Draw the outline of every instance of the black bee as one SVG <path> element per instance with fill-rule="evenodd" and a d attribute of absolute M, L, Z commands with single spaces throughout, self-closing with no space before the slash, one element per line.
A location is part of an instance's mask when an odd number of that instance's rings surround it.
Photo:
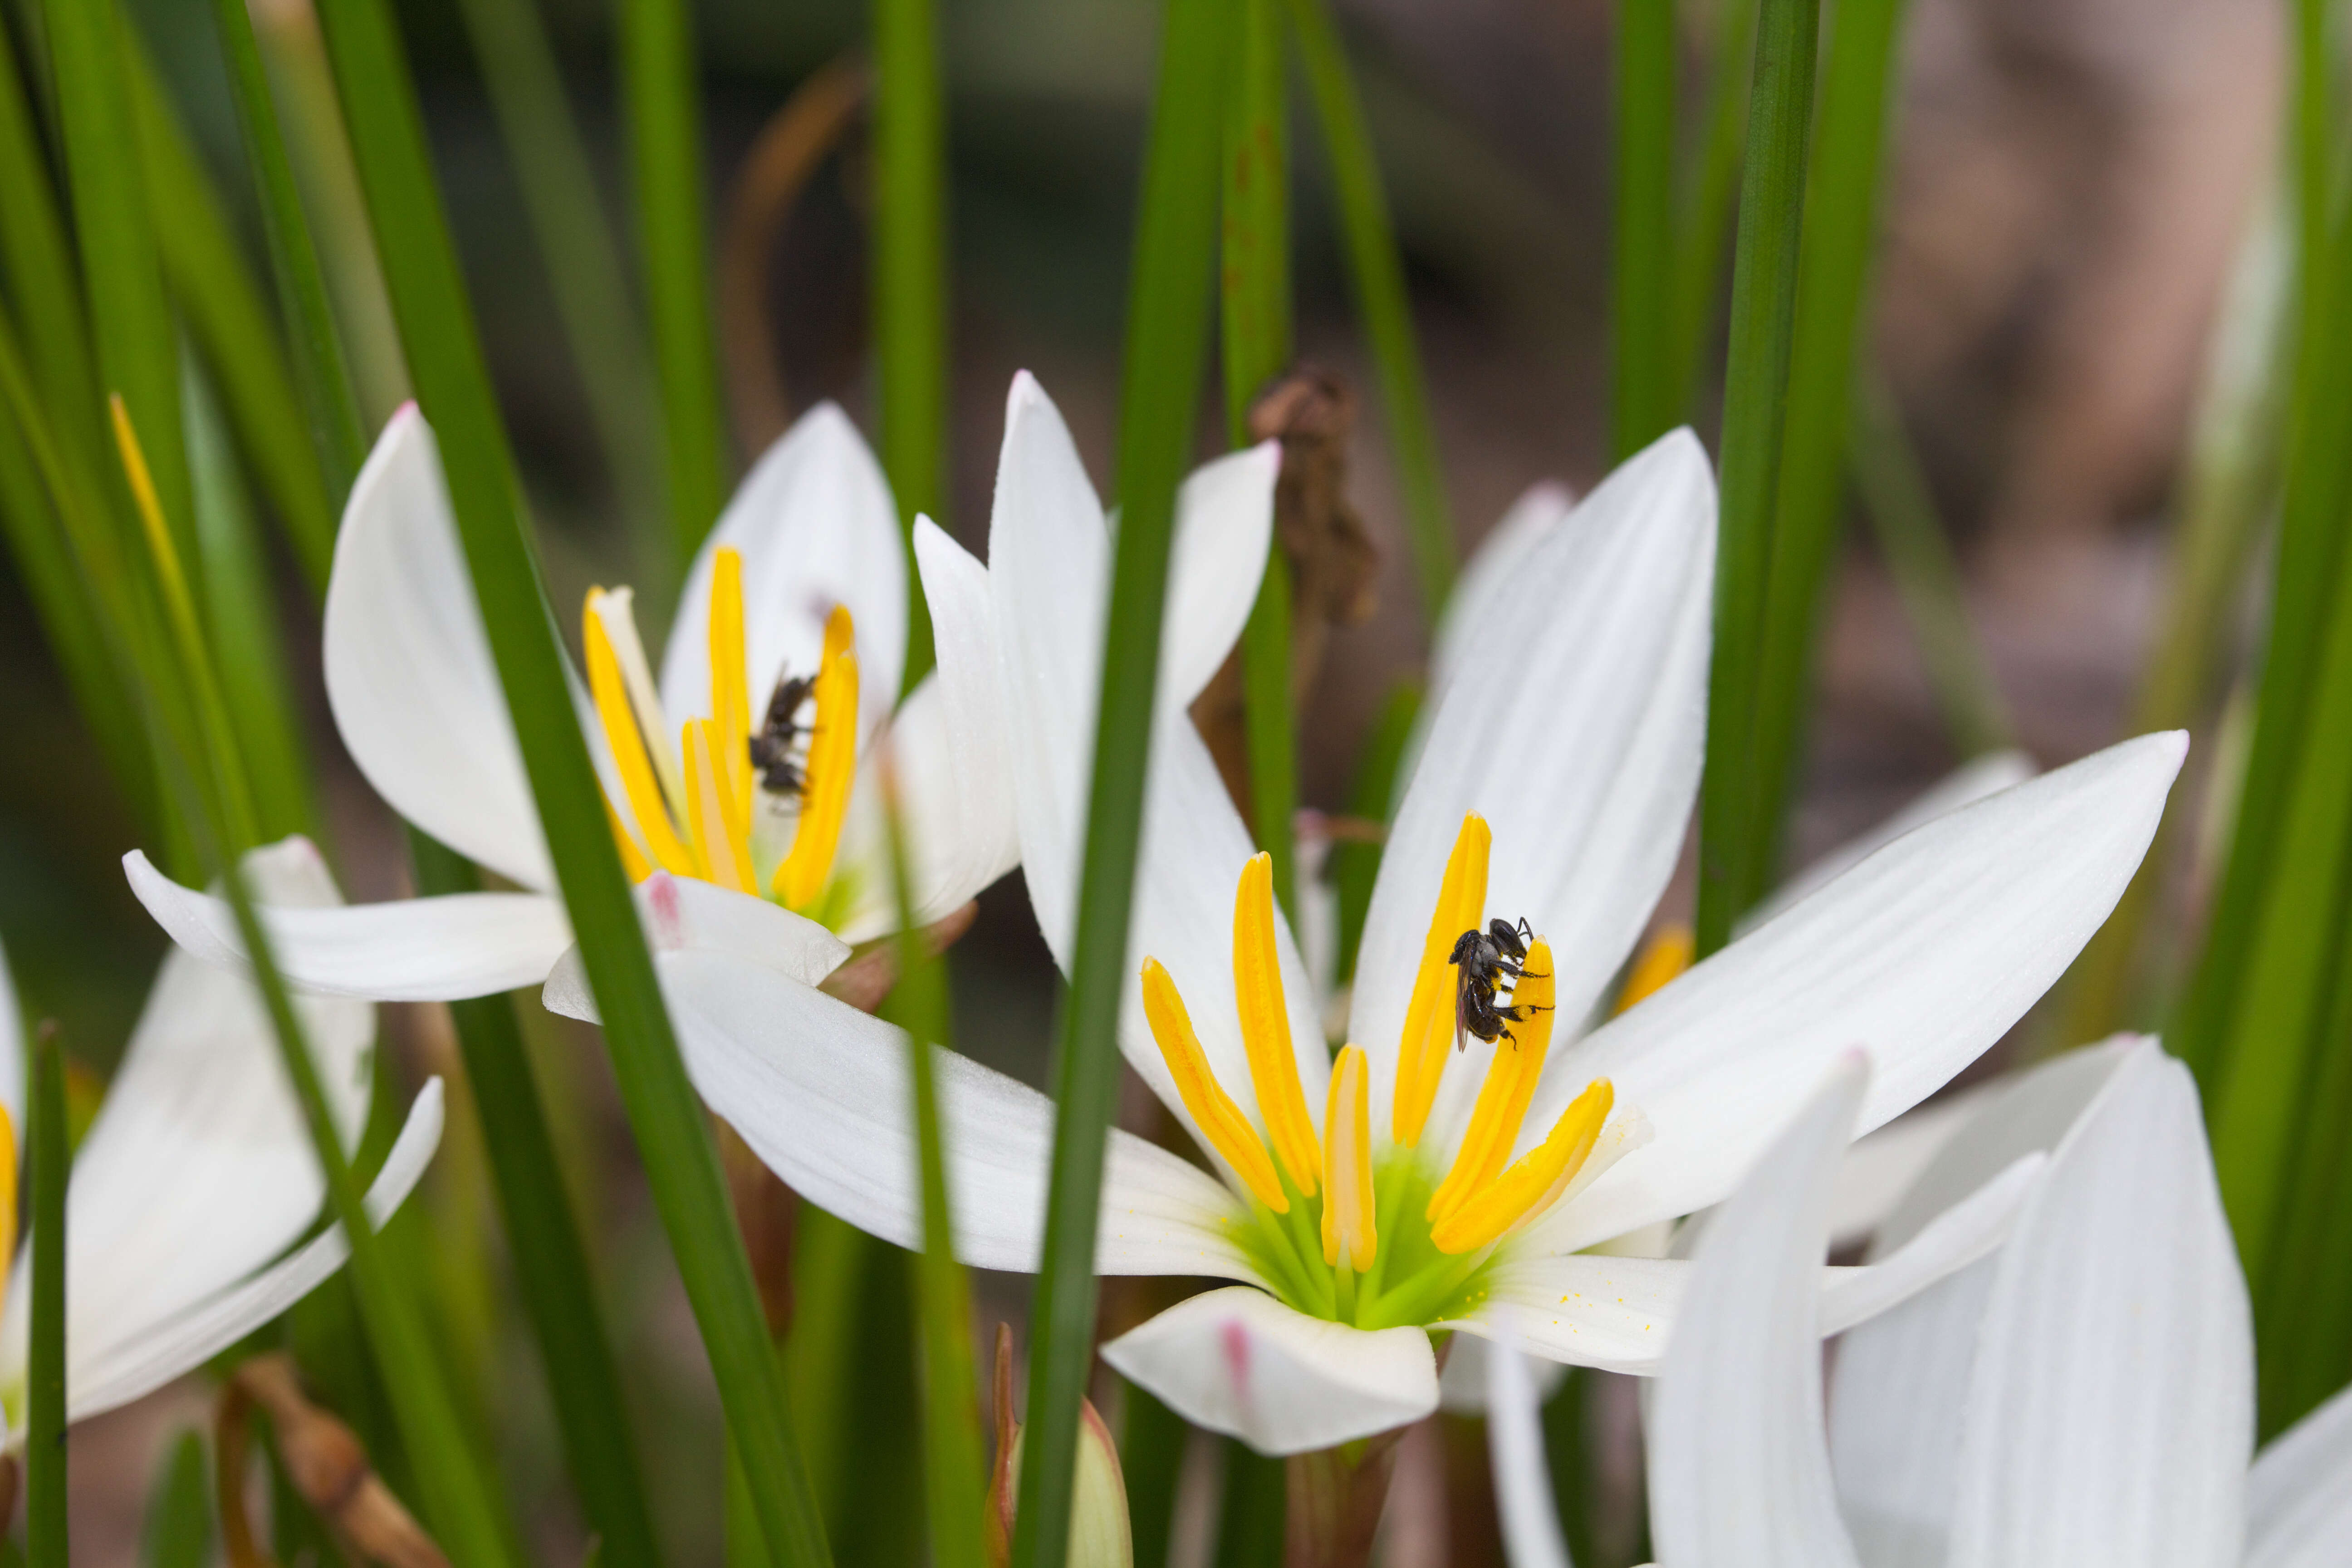
<path fill-rule="evenodd" d="M 803 787 L 802 759 L 796 749 L 800 739 L 809 729 L 799 722 L 798 714 L 808 700 L 815 683 L 812 676 L 781 678 L 770 700 L 761 729 L 748 740 L 751 763 L 760 773 L 764 789 L 786 796 L 799 795 Z"/>
<path fill-rule="evenodd" d="M 1473 1035 L 1490 1043 L 1503 1037 L 1516 1040 L 1507 1026 L 1528 1019 L 1529 1005 L 1496 1005 L 1497 987 L 1507 979 L 1515 984 L 1525 975 L 1524 962 L 1535 935 L 1524 918 L 1515 925 L 1496 917 L 1483 931 L 1475 927 L 1462 933 L 1451 951 L 1450 961 L 1457 966 L 1456 1050 L 1466 1047 L 1466 1037 Z"/>

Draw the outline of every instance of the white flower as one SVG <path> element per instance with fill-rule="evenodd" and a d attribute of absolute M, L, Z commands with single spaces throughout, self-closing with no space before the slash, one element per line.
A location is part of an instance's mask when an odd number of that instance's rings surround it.
<path fill-rule="evenodd" d="M 814 982 L 849 952 L 796 915 L 858 942 L 896 926 L 876 778 L 886 729 L 908 823 L 914 914 L 924 922 L 945 915 L 1010 868 L 1017 854 L 1008 784 L 950 746 L 936 679 L 898 702 L 907 626 L 905 550 L 886 480 L 840 409 L 825 404 L 803 417 L 753 468 L 695 562 L 678 604 L 656 684 L 635 630 L 629 590 L 592 590 L 581 621 L 588 674 L 574 698 L 654 941 L 721 946 Z M 432 434 L 413 405 L 391 421 L 354 487 L 339 535 L 325 612 L 323 668 L 343 743 L 378 794 L 411 822 L 521 888 L 329 910 L 268 910 L 277 956 L 292 981 L 312 991 L 390 999 L 456 999 L 541 982 L 571 946 L 571 931 L 455 526 Z M 233 921 L 225 905 L 169 881 L 136 851 L 124 863 L 139 897 L 178 942 L 217 963 L 242 962 Z M 585 990 L 568 963 L 557 988 L 585 1011 Z M 755 766 L 753 737 L 774 741 Z"/>
<path fill-rule="evenodd" d="M 1825 1245 L 1829 1189 L 1864 1087 L 1860 1070 L 1842 1071 L 1763 1160 L 1700 1241 L 1684 1316 L 1650 1411 L 1650 1498 L 1660 1564 L 1671 1568 L 1725 1563 L 2015 1568 L 2096 1563 L 2129 1568 L 2312 1568 L 2341 1563 L 2352 1531 L 2352 1394 L 2340 1394 L 2252 1458 L 2253 1352 L 2248 1300 L 2189 1073 L 2144 1039 L 2074 1054 L 2001 1088 L 1931 1167 L 1889 1223 L 1899 1230 L 1993 1163 L 2054 1142 L 2046 1171 L 2002 1249 L 1847 1336 L 1838 1353 L 1825 1438 L 1812 1274 Z M 1540 1483 L 1531 1473 L 1497 1473 L 1514 1491 Z"/>
<path fill-rule="evenodd" d="M 1866 1044 L 1880 1069 L 1861 1125 L 1874 1128 L 1932 1091 L 2017 1020 L 2098 925 L 2144 851 L 2185 742 L 2150 736 L 1980 802 L 1906 836 L 1593 1034 L 1547 1051 L 1607 994 L 1671 871 L 1694 801 L 1702 749 L 1715 536 L 1712 477 L 1686 433 L 1634 458 L 1526 555 L 1479 627 L 1476 651 L 1446 682 L 1384 855 L 1358 963 L 1348 1050 L 1332 1065 L 1297 949 L 1181 700 L 1223 651 L 1169 647 L 1141 845 L 1121 1049 L 1200 1144 L 1215 1173 L 1121 1135 L 1108 1158 L 1097 1264 L 1102 1272 L 1209 1275 L 1241 1283 L 1191 1299 L 1104 1349 L 1108 1361 L 1189 1417 L 1275 1454 L 1323 1447 L 1414 1419 L 1437 1403 L 1432 1331 L 1512 1334 L 1543 1356 L 1645 1371 L 1659 1360 L 1688 1265 L 1584 1254 L 1593 1244 L 1719 1200 L 1840 1052 Z M 933 531 L 918 542 L 950 707 L 1007 748 L 1028 885 L 1046 941 L 1067 964 L 1108 572 L 1106 520 L 1056 411 L 1024 380 L 1012 395 L 986 568 Z M 919 1231 L 900 1035 L 848 1007 L 721 954 L 674 953 L 661 959 L 685 1051 L 703 1093 L 789 1184 L 852 1223 L 906 1244 Z M 1036 1267 L 1054 1107 L 1033 1090 L 947 1053 L 939 1058 L 959 1251 L 984 1268 Z M 2032 1173 L 2014 1169 L 1881 1268 L 1825 1278 L 1826 1321 L 1854 1322 L 1995 1245 Z M 1456 1052 L 1450 946 L 1489 917 L 1528 920 L 1542 941 L 1518 1002 L 1551 1001 L 1514 1026 L 1515 1040 Z M 1258 567 L 1237 553 L 1230 593 L 1244 605 Z M 1222 485 L 1246 456 L 1207 468 L 1193 486 Z"/>
<path fill-rule="evenodd" d="M 325 1183 L 260 999 L 248 981 L 175 951 L 167 956 L 105 1100 L 73 1163 L 67 1195 L 67 1417 L 69 1422 L 123 1405 L 189 1372 L 282 1313 L 340 1268 L 350 1250 L 340 1226 L 297 1246 L 320 1215 Z M 374 1021 L 372 1005 L 344 998 L 302 997 L 296 1003 L 326 1096 L 347 1148 L 356 1144 L 370 1107 Z M 443 1123 L 440 1080 L 425 1086 L 365 1202 L 380 1225 L 412 1190 L 436 1146 Z M 29 1239 L 10 1271 L 0 1322 L 0 1403 L 10 1432 L 21 1442 L 26 1415 L 31 1274 Z M 331 908 L 341 901 L 330 876 L 307 843 L 256 850 L 246 864 L 255 895 L 296 909 Z M 5 1162 L 13 1173 L 24 1059 L 15 998 L 0 963 L 0 1084 L 7 1087 Z"/>

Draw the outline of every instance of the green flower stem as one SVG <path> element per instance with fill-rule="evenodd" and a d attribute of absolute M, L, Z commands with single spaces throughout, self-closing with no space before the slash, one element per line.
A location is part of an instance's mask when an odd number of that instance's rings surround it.
<path fill-rule="evenodd" d="M 327 0 L 320 9 L 397 319 L 424 409 L 438 434 L 451 499 L 494 657 L 566 902 L 602 1017 L 615 1076 L 748 1477 L 772 1555 L 785 1568 L 826 1564 L 831 1560 L 787 1416 L 784 1391 L 702 1109 L 684 1072 L 582 734 L 520 504 L 518 483 L 434 180 L 403 47 L 384 0 Z"/>
<path fill-rule="evenodd" d="M 1336 182 L 1340 215 L 1357 300 L 1378 372 L 1395 464 L 1404 497 L 1407 531 L 1426 620 L 1433 626 L 1452 588 L 1457 567 L 1456 547 L 1398 242 L 1364 116 L 1339 39 L 1323 0 L 1287 0 L 1290 16 Z"/>
<path fill-rule="evenodd" d="M 1726 247 L 1739 175 L 1758 0 L 1724 0 L 1718 9 L 1708 98 L 1700 146 L 1683 194 L 1675 264 L 1675 315 L 1670 365 L 1681 380 L 1679 406 L 1686 418 L 1697 407 L 1708 361 L 1708 339 L 1716 324 Z"/>
<path fill-rule="evenodd" d="M 33 1273 L 26 1447 L 26 1556 L 33 1568 L 68 1568 L 68 1452 L 66 1441 L 66 1198 L 69 1164 L 62 1063 L 55 1028 L 44 1028 L 36 1038 L 32 1067 L 28 1165 Z"/>
<path fill-rule="evenodd" d="M 1800 232 L 1813 88 L 1818 0 L 1762 0 L 1735 250 L 1721 461 L 1721 507 L 1713 648 L 1708 694 L 1706 765 L 1702 792 L 1696 945 L 1702 958 L 1726 943 L 1737 916 L 1759 896 L 1769 869 L 1755 782 L 1758 684 L 1797 293 Z"/>
<path fill-rule="evenodd" d="M 1054 1074 L 1057 1109 L 1041 1268 L 1032 1308 L 1033 1356 L 1012 1568 L 1062 1568 L 1066 1559 L 1081 1405 L 1092 1363 L 1097 1294 L 1094 1266 L 1104 1155 L 1121 1070 L 1117 1045 L 1177 489 L 1189 458 L 1207 342 L 1210 284 L 1215 250 L 1221 71 L 1232 34 L 1230 0 L 1167 0 L 1160 73 L 1145 161 L 1123 367 L 1117 485 L 1120 521 L 1115 542 L 1069 986 L 1059 1018 Z"/>
<path fill-rule="evenodd" d="M 142 1568 L 206 1568 L 212 1549 L 213 1520 L 203 1440 L 194 1430 L 186 1430 L 173 1442 L 159 1466 L 147 1500 L 142 1530 Z"/>
<path fill-rule="evenodd" d="M 919 514 L 944 521 L 950 341 L 946 283 L 945 107 L 932 0 L 875 0 L 874 159 L 877 180 L 873 261 L 881 456 L 911 549 L 913 521 Z M 905 685 L 909 691 L 935 662 L 932 626 L 919 580 L 911 569 Z"/>
<path fill-rule="evenodd" d="M 1619 0 L 1615 50 L 1614 225 L 1612 285 L 1612 457 L 1620 462 L 1670 429 L 1680 419 L 1680 390 L 1672 343 L 1675 242 L 1673 205 L 1677 66 L 1675 7 L 1671 0 Z"/>

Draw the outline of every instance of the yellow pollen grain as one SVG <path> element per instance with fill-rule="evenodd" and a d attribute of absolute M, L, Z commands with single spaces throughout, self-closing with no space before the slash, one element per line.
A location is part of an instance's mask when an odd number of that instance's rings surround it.
<path fill-rule="evenodd" d="M 1360 1046 L 1344 1046 L 1334 1063 L 1327 1106 L 1321 1244 L 1326 1266 L 1367 1270 L 1376 1259 L 1378 1241 L 1370 1129 L 1368 1056 Z"/>
<path fill-rule="evenodd" d="M 655 863 L 676 874 L 700 878 L 705 873 L 688 847 L 679 838 L 660 790 L 629 699 L 618 659 L 596 607 L 597 590 L 592 589 L 583 618 L 583 637 L 592 697 L 632 812 Z"/>
<path fill-rule="evenodd" d="M 1315 1196 L 1322 1155 L 1306 1100 L 1292 1042 L 1277 958 L 1270 856 L 1262 853 L 1245 863 L 1237 886 L 1234 927 L 1234 973 L 1239 1021 L 1255 1093 L 1274 1151 L 1303 1196 Z"/>
<path fill-rule="evenodd" d="M 1458 971 L 1448 957 L 1460 934 L 1480 923 L 1484 911 L 1492 833 L 1483 817 L 1466 815 L 1450 856 L 1431 921 L 1400 1041 L 1391 1121 L 1392 1137 L 1401 1146 L 1416 1147 L 1425 1125 L 1451 1047 Z"/>
<path fill-rule="evenodd" d="M 1662 926 L 1643 947 L 1627 975 L 1612 1011 L 1620 1015 L 1658 992 L 1690 967 L 1695 955 L 1695 937 L 1691 927 L 1677 921 Z"/>
<path fill-rule="evenodd" d="M 1509 1005 L 1527 1010 L 1525 1019 L 1510 1025 L 1511 1037 L 1497 1042 L 1470 1122 L 1451 1171 L 1430 1200 L 1426 1216 L 1433 1223 L 1443 1220 L 1501 1172 L 1517 1141 L 1546 1057 L 1554 1026 L 1555 969 L 1549 943 L 1539 938 L 1531 944 Z"/>
<path fill-rule="evenodd" d="M 859 696 L 859 680 L 851 616 L 845 606 L 835 605 L 827 618 L 823 655 L 814 688 L 815 708 L 803 780 L 802 805 L 792 848 L 776 870 L 772 885 L 785 907 L 804 912 L 822 898 L 830 878 L 854 779 Z"/>
<path fill-rule="evenodd" d="M 709 880 L 729 890 L 758 896 L 758 885 L 750 850 L 748 811 L 732 798 L 729 767 L 719 743 L 720 725 L 714 720 L 697 720 L 684 726 L 680 746 L 686 761 L 689 825 L 697 855 L 709 869 Z"/>
<path fill-rule="evenodd" d="M 732 547 L 720 547 L 713 552 L 708 624 L 711 713 L 717 726 L 718 755 L 727 765 L 727 784 L 736 801 L 747 803 L 751 799 L 752 777 L 749 745 L 751 722 L 740 553 Z"/>
<path fill-rule="evenodd" d="M 1613 1101 L 1613 1089 L 1609 1079 L 1596 1079 L 1563 1111 L 1544 1142 L 1464 1202 L 1432 1228 L 1432 1243 L 1442 1252 L 1456 1256 L 1487 1246 L 1549 1206 L 1589 1157 Z"/>
<path fill-rule="evenodd" d="M 1290 1206 L 1270 1154 L 1243 1112 L 1215 1079 L 1172 978 L 1156 959 L 1146 959 L 1140 976 L 1146 1018 L 1176 1084 L 1180 1097 L 1202 1135 L 1258 1199 L 1276 1214 L 1286 1214 Z"/>

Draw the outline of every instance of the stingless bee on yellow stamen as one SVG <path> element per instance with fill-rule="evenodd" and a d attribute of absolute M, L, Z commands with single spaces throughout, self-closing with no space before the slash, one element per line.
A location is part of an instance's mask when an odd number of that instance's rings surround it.
<path fill-rule="evenodd" d="M 683 721 L 676 745 L 634 625 L 629 590 L 590 589 L 583 614 L 583 637 L 591 696 L 620 783 L 626 816 L 608 798 L 606 810 L 630 878 L 641 881 L 657 869 L 708 881 L 733 891 L 761 897 L 753 846 L 761 774 L 754 767 L 740 555 L 723 546 L 713 552 L 708 618 L 711 713 Z M 852 617 L 838 605 L 828 615 L 818 673 L 806 684 L 814 706 L 806 761 L 797 768 L 799 810 L 791 845 L 774 867 L 768 891 L 787 907 L 806 914 L 819 909 L 830 887 L 856 769 L 859 690 Z"/>
<path fill-rule="evenodd" d="M 1258 1114 L 1255 1119 L 1219 1084 L 1171 973 L 1155 958 L 1142 966 L 1143 1012 L 1183 1103 L 1204 1140 L 1261 1206 L 1254 1246 L 1274 1290 L 1300 1310 L 1367 1327 L 1435 1321 L 1474 1284 L 1494 1247 L 1559 1203 L 1586 1167 L 1614 1103 L 1608 1080 L 1591 1082 L 1531 1151 L 1512 1159 L 1548 1057 L 1555 1019 L 1555 981 L 1549 943 L 1537 935 L 1518 960 L 1479 977 L 1487 986 L 1512 980 L 1507 1005 L 1485 998 L 1497 1037 L 1475 1107 L 1444 1177 L 1431 1190 L 1430 1156 L 1420 1149 L 1457 1035 L 1461 970 L 1451 955 L 1481 929 L 1491 839 L 1485 821 L 1466 816 L 1441 884 L 1399 1046 L 1388 1151 L 1372 1145 L 1370 1058 L 1360 1045 L 1343 1046 L 1334 1062 L 1319 1141 L 1307 1107 L 1279 974 L 1269 858 L 1262 854 L 1244 864 L 1236 890 L 1233 955 L 1236 1013 Z M 1299 1205 L 1314 1205 L 1316 1229 L 1301 1231 Z M 1383 1209 L 1375 1186 L 1391 1196 Z"/>

